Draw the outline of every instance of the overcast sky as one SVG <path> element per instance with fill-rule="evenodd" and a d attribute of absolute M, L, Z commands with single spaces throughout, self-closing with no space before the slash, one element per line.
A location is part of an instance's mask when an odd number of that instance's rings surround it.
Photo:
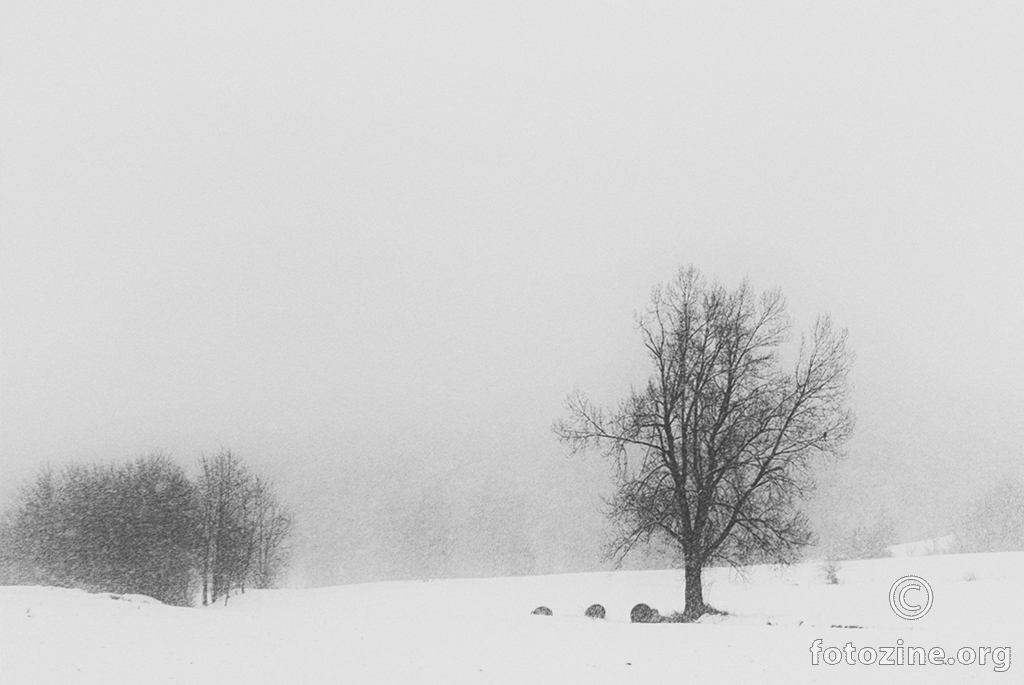
<path fill-rule="evenodd" d="M 583 488 L 573 511 L 594 512 L 594 464 L 569 461 L 549 430 L 573 386 L 608 404 L 645 379 L 646 367 L 632 320 L 655 286 L 688 262 L 731 287 L 747 276 L 755 288 L 782 287 L 798 330 L 825 311 L 850 331 L 859 426 L 847 461 L 823 482 L 830 511 L 886 501 L 907 535 L 943 534 L 936 517 L 986 481 L 1008 472 L 1020 477 L 1024 445 L 1024 10 L 1019 3 L 680 3 L 106 2 L 10 2 L 0 13 L 0 499 L 44 463 L 128 458 L 160 448 L 183 462 L 229 446 L 274 475 L 299 509 L 329 500 L 341 483 L 386 462 L 469 479 L 556 480 L 560 494 Z"/>

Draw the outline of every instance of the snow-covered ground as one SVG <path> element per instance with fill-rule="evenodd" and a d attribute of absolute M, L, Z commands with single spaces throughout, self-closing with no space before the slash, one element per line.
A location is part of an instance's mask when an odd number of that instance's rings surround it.
<path fill-rule="evenodd" d="M 1023 657 L 1024 552 L 896 558 L 844 563 L 839 572 L 840 585 L 827 585 L 818 563 L 780 570 L 754 566 L 743 578 L 723 568 L 708 571 L 706 599 L 729 614 L 693 624 L 630 624 L 629 610 L 642 601 L 666 614 L 683 608 L 682 575 L 671 571 L 600 573 L 513 578 L 379 583 L 320 589 L 259 591 L 232 598 L 227 607 L 175 608 L 131 596 L 94 595 L 74 590 L 33 587 L 0 587 L 0 681 L 6 685 L 62 683 L 130 684 L 483 683 L 917 683 L 1024 683 L 1024 662 L 998 672 L 989 656 L 987 665 L 812 665 L 810 647 L 820 637 L 823 648 L 896 646 L 943 647 L 947 656 L 961 647 L 1009 647 Z M 893 581 L 908 573 L 925 577 L 935 591 L 932 612 L 913 622 L 896 617 L 887 596 Z M 585 608 L 599 602 L 608 609 L 607 621 L 584 618 Z M 538 604 L 552 608 L 553 618 L 530 614 Z"/>

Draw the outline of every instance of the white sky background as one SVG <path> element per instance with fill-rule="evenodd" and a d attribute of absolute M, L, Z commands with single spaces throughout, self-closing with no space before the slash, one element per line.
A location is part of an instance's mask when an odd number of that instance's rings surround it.
<path fill-rule="evenodd" d="M 645 379 L 646 368 L 631 317 L 684 262 L 731 286 L 747 275 L 756 288 L 782 287 L 799 329 L 825 311 L 851 330 L 859 427 L 847 462 L 827 477 L 816 517 L 885 504 L 908 535 L 939 534 L 950 505 L 1003 472 L 1020 475 L 1024 441 L 1024 9 L 1017 3 L 882 3 L 743 5 L 656 3 L 157 3 L 4 2 L 0 19 L 0 499 L 45 463 L 133 457 L 160 448 L 184 462 L 229 446 L 272 474 L 307 522 L 366 470 L 399 462 L 461 482 L 510 479 L 566 500 L 532 510 L 554 539 L 570 538 L 595 516 L 598 463 L 569 461 L 548 430 L 573 385 L 608 404 Z"/>

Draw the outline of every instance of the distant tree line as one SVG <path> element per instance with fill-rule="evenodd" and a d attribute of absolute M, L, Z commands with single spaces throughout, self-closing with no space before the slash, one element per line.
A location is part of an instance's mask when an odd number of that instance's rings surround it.
<path fill-rule="evenodd" d="M 377 464 L 371 469 L 349 471 L 347 477 L 332 481 L 332 497 L 318 501 L 319 515 L 310 518 L 302 530 L 303 563 L 301 571 L 304 581 L 314 586 L 389 580 L 424 580 L 459 577 L 520 576 L 543 570 L 565 570 L 560 558 L 539 558 L 533 546 L 540 532 L 530 520 L 530 494 L 519 484 L 491 476 L 458 482 L 452 473 L 431 473 L 410 465 Z M 561 545 L 570 549 L 575 540 Z"/>
<path fill-rule="evenodd" d="M 183 468 L 160 453 L 123 464 L 69 465 L 59 472 L 46 468 L 21 490 L 17 501 L 0 522 L 0 583 L 53 585 L 127 594 L 145 594 L 167 603 L 186 606 L 193 604 L 198 595 L 204 605 L 228 597 L 233 590 L 270 587 L 287 564 L 293 517 L 278 500 L 269 481 L 253 472 L 231 451 L 223 451 L 215 456 L 201 458 L 196 479 L 190 479 Z"/>
<path fill-rule="evenodd" d="M 1024 551 L 1024 483 L 1008 478 L 992 485 L 966 507 L 954 527 L 955 540 L 954 551 L 961 553 L 1013 551 Z"/>
<path fill-rule="evenodd" d="M 860 510 L 857 523 L 846 526 L 844 532 L 836 534 L 823 546 L 827 558 L 834 561 L 841 561 L 865 559 L 878 559 L 892 556 L 889 547 L 896 544 L 895 526 L 887 510 L 883 508 L 873 516 Z"/>

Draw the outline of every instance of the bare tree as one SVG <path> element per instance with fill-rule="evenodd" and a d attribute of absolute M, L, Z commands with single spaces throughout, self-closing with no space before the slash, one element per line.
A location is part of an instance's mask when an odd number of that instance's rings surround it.
<path fill-rule="evenodd" d="M 283 507 L 277 499 L 271 483 L 263 477 L 255 476 L 252 480 L 247 499 L 249 503 L 249 523 L 248 548 L 246 558 L 247 577 L 243 582 L 243 592 L 246 583 L 258 589 L 271 588 L 277 578 L 287 565 L 289 549 L 287 543 L 293 528 L 293 519 L 289 511 Z"/>
<path fill-rule="evenodd" d="M 224 596 L 226 602 L 231 590 L 249 587 L 265 588 L 271 586 L 275 578 L 286 565 L 288 548 L 286 543 L 292 529 L 292 516 L 278 501 L 269 482 L 251 472 L 241 459 L 228 449 L 214 456 L 201 458 L 197 488 L 198 501 L 200 574 L 202 578 L 202 601 L 205 606 Z"/>
<path fill-rule="evenodd" d="M 792 330 L 781 293 L 776 289 L 757 296 L 746 282 L 733 291 L 707 281 L 693 267 L 682 269 L 672 282 L 654 290 L 650 307 L 637 321 L 654 372 L 644 387 L 634 391 L 613 411 L 607 413 L 577 393 L 568 399 L 569 416 L 553 426 L 558 437 L 576 452 L 597 448 L 613 461 L 619 485 L 609 504 L 609 512 L 620 533 L 609 552 L 618 561 L 633 548 L 661 537 L 680 551 L 685 571 L 685 617 L 691 621 L 709 610 L 703 599 L 702 570 L 713 563 L 789 562 L 812 538 L 805 518 L 795 504 L 813 486 L 812 467 L 824 458 L 838 456 L 853 427 L 853 417 L 846 405 L 851 354 L 846 349 L 846 331 L 834 329 L 828 317 L 819 317 L 809 334 L 801 337 L 795 360 L 786 371 L 779 356 Z"/>
<path fill-rule="evenodd" d="M 227 596 L 230 589 L 238 548 L 244 546 L 244 542 L 239 539 L 241 530 L 240 513 L 240 496 L 247 474 L 241 460 L 228 449 L 212 457 L 201 457 L 197 486 L 199 517 L 199 538 L 200 572 L 202 579 L 202 601 L 204 605 L 215 602 L 221 596 Z"/>

